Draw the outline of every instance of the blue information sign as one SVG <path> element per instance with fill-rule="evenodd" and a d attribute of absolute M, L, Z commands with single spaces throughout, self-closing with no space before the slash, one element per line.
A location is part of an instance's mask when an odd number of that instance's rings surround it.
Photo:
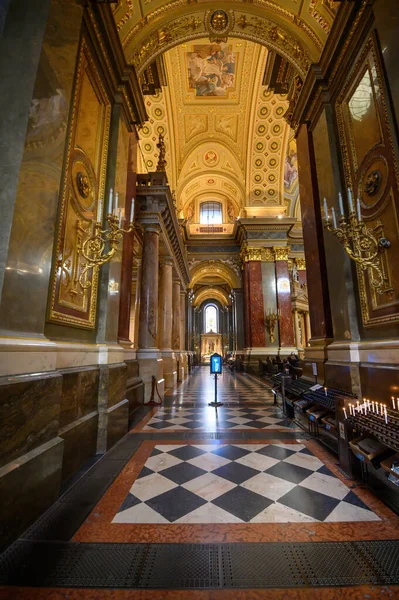
<path fill-rule="evenodd" d="M 222 372 L 222 357 L 218 353 L 214 353 L 210 358 L 210 373 L 213 374 L 221 374 Z"/>

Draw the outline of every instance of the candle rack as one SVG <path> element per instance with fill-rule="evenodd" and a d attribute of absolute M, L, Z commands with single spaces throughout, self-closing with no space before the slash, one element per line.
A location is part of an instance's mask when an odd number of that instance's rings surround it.
<path fill-rule="evenodd" d="M 366 405 L 362 405 L 363 414 L 360 412 L 360 408 L 356 407 L 352 410 L 352 414 L 349 414 L 347 418 L 348 423 L 355 429 L 361 432 L 367 432 L 372 434 L 381 442 L 395 451 L 399 451 L 399 412 L 388 408 L 385 412 L 381 410 L 378 414 L 374 412 L 367 412 L 363 407 Z"/>
<path fill-rule="evenodd" d="M 133 221 L 130 222 L 127 229 L 121 228 L 122 220 L 122 216 L 120 212 L 119 216 L 116 214 L 108 214 L 105 219 L 110 228 L 102 229 L 101 221 L 94 222 L 91 228 L 92 234 L 84 240 L 81 246 L 80 253 L 84 260 L 83 267 L 78 280 L 82 289 L 87 289 L 91 287 L 91 281 L 87 278 L 87 274 L 90 269 L 98 270 L 100 266 L 111 260 L 115 254 L 120 241 L 125 233 L 130 233 L 133 229 Z M 78 235 L 83 230 L 81 221 L 77 221 Z M 107 243 L 110 248 L 106 251 Z"/>
<path fill-rule="evenodd" d="M 362 219 L 360 205 L 360 199 L 357 200 L 357 214 L 354 208 L 350 189 L 348 190 L 349 215 L 346 219 L 343 208 L 342 197 L 339 193 L 339 203 L 340 209 L 339 226 L 337 223 L 337 218 L 333 207 L 331 220 L 325 198 L 324 202 L 325 220 L 324 225 L 327 230 L 337 237 L 342 244 L 347 255 L 364 271 L 370 270 L 370 283 L 377 293 L 386 293 L 391 289 L 389 283 L 389 277 L 387 275 L 383 252 L 391 246 L 390 241 L 385 238 L 383 232 L 382 223 L 378 221 L 376 227 L 372 229 L 368 228 Z"/>

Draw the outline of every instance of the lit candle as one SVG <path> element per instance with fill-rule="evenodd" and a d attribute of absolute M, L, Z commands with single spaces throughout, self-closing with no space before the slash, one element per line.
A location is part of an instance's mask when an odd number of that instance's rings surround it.
<path fill-rule="evenodd" d="M 360 404 L 358 400 L 357 403 L 356 402 L 357 405 L 357 409 L 359 413 L 360 411 Z"/>
<path fill-rule="evenodd" d="M 134 202 L 134 198 L 132 198 L 131 205 L 130 219 L 130 223 L 133 223 L 134 217 L 134 206 L 135 206 Z"/>
<path fill-rule="evenodd" d="M 392 401 L 393 409 L 396 410 L 395 400 L 393 396 L 391 399 Z"/>
<path fill-rule="evenodd" d="M 332 208 L 332 215 L 333 225 L 336 230 L 337 228 L 337 224 L 335 210 L 333 206 Z"/>
<path fill-rule="evenodd" d="M 358 220 L 360 223 L 361 219 L 361 210 L 360 199 L 358 196 L 357 201 L 357 212 Z"/>
<path fill-rule="evenodd" d="M 114 212 L 115 215 L 119 214 L 117 213 L 119 201 L 119 195 L 117 191 L 115 194 Z"/>
<path fill-rule="evenodd" d="M 339 206 L 340 212 L 342 216 L 344 216 L 344 212 L 342 196 L 341 192 L 339 192 L 338 196 Z"/>
<path fill-rule="evenodd" d="M 375 412 L 375 404 L 373 400 L 371 404 L 372 404 L 372 410 L 374 414 Z"/>
<path fill-rule="evenodd" d="M 327 387 L 324 387 L 325 396 L 327 396 Z"/>
<path fill-rule="evenodd" d="M 121 228 L 122 224 L 122 219 L 123 213 L 122 208 L 119 208 L 119 229 Z"/>
<path fill-rule="evenodd" d="M 387 426 L 388 422 L 387 409 L 385 405 L 384 411 L 385 423 Z"/>
<path fill-rule="evenodd" d="M 108 214 L 112 214 L 113 195 L 113 190 L 111 187 L 109 194 L 108 212 Z"/>
<path fill-rule="evenodd" d="M 346 410 L 347 409 L 343 408 L 343 412 L 344 412 L 345 419 L 347 419 L 347 415 Z"/>
<path fill-rule="evenodd" d="M 100 197 L 99 199 L 97 209 L 97 222 L 100 223 L 101 223 L 102 219 L 102 215 L 103 201 Z"/>
<path fill-rule="evenodd" d="M 348 201 L 350 213 L 354 212 L 353 211 L 353 202 L 351 190 L 352 189 L 348 188 Z"/>
<path fill-rule="evenodd" d="M 324 208 L 325 218 L 327 222 L 329 220 L 329 216 L 327 202 L 325 197 L 324 200 Z"/>
<path fill-rule="evenodd" d="M 383 405 L 384 404 L 380 403 L 381 411 L 381 417 L 383 413 Z"/>

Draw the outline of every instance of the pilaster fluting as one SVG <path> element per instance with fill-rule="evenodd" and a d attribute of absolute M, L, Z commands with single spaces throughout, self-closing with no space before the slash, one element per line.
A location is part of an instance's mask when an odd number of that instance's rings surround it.
<path fill-rule="evenodd" d="M 140 298 L 139 337 L 139 349 L 153 349 L 157 348 L 158 308 L 158 293 L 159 245 L 159 226 L 151 224 L 144 224 L 142 267 Z"/>

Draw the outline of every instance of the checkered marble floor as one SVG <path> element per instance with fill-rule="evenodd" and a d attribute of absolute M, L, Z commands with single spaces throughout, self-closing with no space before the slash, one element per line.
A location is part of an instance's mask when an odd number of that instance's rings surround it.
<path fill-rule="evenodd" d="M 142 430 L 206 430 L 210 431 L 232 429 L 232 430 L 281 429 L 299 430 L 290 419 L 286 419 L 281 409 L 273 405 L 268 405 L 262 408 L 258 407 L 221 407 L 217 411 L 211 407 L 196 408 L 168 407 L 158 409 L 154 417 L 144 426 Z"/>
<path fill-rule="evenodd" d="M 153 451 L 114 518 L 112 523 L 240 523 L 378 521 L 379 517 L 373 512 L 315 456 L 303 444 L 269 444 L 177 445 L 157 445 Z"/>

